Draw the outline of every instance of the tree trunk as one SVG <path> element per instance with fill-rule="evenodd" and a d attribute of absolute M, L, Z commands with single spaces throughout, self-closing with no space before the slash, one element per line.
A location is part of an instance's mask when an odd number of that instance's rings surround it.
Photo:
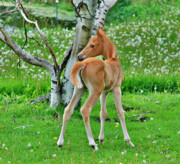
<path fill-rule="evenodd" d="M 61 96 L 60 93 L 60 76 L 59 78 L 58 73 L 52 73 L 51 76 L 51 98 L 50 107 L 58 107 L 58 106 L 60 103 Z"/>
<path fill-rule="evenodd" d="M 73 51 L 71 52 L 71 56 L 67 64 L 63 80 L 62 87 L 62 95 L 61 103 L 65 105 L 66 105 L 70 102 L 73 92 L 74 87 L 73 86 L 70 80 L 70 75 L 72 68 L 77 61 L 77 55 L 86 45 L 91 37 L 91 36 L 96 35 L 97 28 L 104 27 L 104 25 L 105 19 L 107 14 L 110 9 L 117 1 L 118 0 L 105 0 L 101 1 L 101 3 L 97 5 L 97 0 L 88 0 L 81 2 L 78 0 L 74 0 L 72 3 L 74 7 L 76 15 L 77 24 L 76 27 L 76 31 L 74 41 Z"/>
<path fill-rule="evenodd" d="M 95 20 L 93 29 L 92 34 L 92 36 L 96 35 L 96 33 L 97 29 L 101 27 L 103 28 L 105 23 L 106 16 L 108 12 L 114 5 L 117 1 L 118 0 L 102 0 L 100 4 L 97 5 Z"/>
<path fill-rule="evenodd" d="M 74 40 L 73 47 L 71 54 L 71 56 L 67 64 L 63 80 L 62 85 L 62 92 L 61 103 L 65 105 L 67 105 L 71 99 L 73 92 L 73 88 L 74 88 L 70 80 L 70 73 L 72 69 L 72 68 L 77 61 L 77 54 L 85 47 L 89 40 L 91 36 L 92 29 L 94 22 L 96 6 L 97 6 L 97 0 L 86 0 L 82 1 L 78 0 L 73 0 L 72 3 L 73 6 L 75 11 L 77 23 L 76 27 L 76 31 Z"/>

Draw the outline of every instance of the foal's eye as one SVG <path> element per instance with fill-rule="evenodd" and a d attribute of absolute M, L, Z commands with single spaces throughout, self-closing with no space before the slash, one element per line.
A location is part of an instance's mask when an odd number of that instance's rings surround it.
<path fill-rule="evenodd" d="M 95 47 L 93 46 L 95 45 L 90 45 L 91 48 Z"/>

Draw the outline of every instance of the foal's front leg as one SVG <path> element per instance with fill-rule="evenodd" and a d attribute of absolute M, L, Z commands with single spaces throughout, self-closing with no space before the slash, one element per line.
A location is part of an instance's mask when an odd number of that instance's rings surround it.
<path fill-rule="evenodd" d="M 118 115 L 120 120 L 124 135 L 124 139 L 130 146 L 134 147 L 134 145 L 131 141 L 126 127 L 125 120 L 124 111 L 122 106 L 121 97 L 121 90 L 118 86 L 117 88 L 114 88 L 112 94 L 114 98 L 116 107 L 117 109 Z"/>
<path fill-rule="evenodd" d="M 63 145 L 64 141 L 64 136 L 67 124 L 68 121 L 73 112 L 74 108 L 80 99 L 83 95 L 85 91 L 85 89 L 83 88 L 80 89 L 75 87 L 74 90 L 74 92 L 71 100 L 67 107 L 65 109 L 63 116 L 63 125 L 62 127 L 60 136 L 58 140 L 57 144 L 60 148 Z"/>

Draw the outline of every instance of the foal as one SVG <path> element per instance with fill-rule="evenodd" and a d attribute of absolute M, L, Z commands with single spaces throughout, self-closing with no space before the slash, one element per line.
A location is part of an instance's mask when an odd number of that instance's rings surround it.
<path fill-rule="evenodd" d="M 71 80 L 75 87 L 73 95 L 71 101 L 65 109 L 63 117 L 63 124 L 60 136 L 58 142 L 57 141 L 58 146 L 62 146 L 64 141 L 64 136 L 67 123 L 69 119 L 73 112 L 74 108 L 80 99 L 83 95 L 87 87 L 89 90 L 89 96 L 87 100 L 80 110 L 83 118 L 90 146 L 92 146 L 95 150 L 99 150 L 95 142 L 92 134 L 90 125 L 89 121 L 89 117 L 92 109 L 99 97 L 100 97 L 101 107 L 100 117 L 101 121 L 101 128 L 99 138 L 100 142 L 104 140 L 104 123 L 106 119 L 107 115 L 106 104 L 106 99 L 108 92 L 112 92 L 113 98 L 114 96 L 115 103 L 122 127 L 124 135 L 124 139 L 130 146 L 134 147 L 133 143 L 132 143 L 128 134 L 125 122 L 125 118 L 123 109 L 121 101 L 121 91 L 120 87 L 123 80 L 123 74 L 122 70 L 121 65 L 117 58 L 117 51 L 115 46 L 105 35 L 102 29 L 97 29 L 97 35 L 91 38 L 89 42 L 85 48 L 78 54 L 78 59 L 82 62 L 77 62 L 74 66 L 71 73 Z M 93 56 L 103 55 L 106 60 L 104 61 L 99 59 L 93 58 Z"/>

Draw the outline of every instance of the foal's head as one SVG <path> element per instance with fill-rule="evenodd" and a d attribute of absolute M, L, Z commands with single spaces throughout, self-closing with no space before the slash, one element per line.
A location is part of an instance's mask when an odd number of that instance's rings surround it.
<path fill-rule="evenodd" d="M 84 49 L 78 54 L 78 59 L 81 61 L 85 59 L 90 57 L 94 57 L 102 54 L 103 49 L 104 39 L 106 38 L 104 32 L 102 28 L 97 30 L 97 35 L 96 35 L 90 39 L 88 43 Z"/>

